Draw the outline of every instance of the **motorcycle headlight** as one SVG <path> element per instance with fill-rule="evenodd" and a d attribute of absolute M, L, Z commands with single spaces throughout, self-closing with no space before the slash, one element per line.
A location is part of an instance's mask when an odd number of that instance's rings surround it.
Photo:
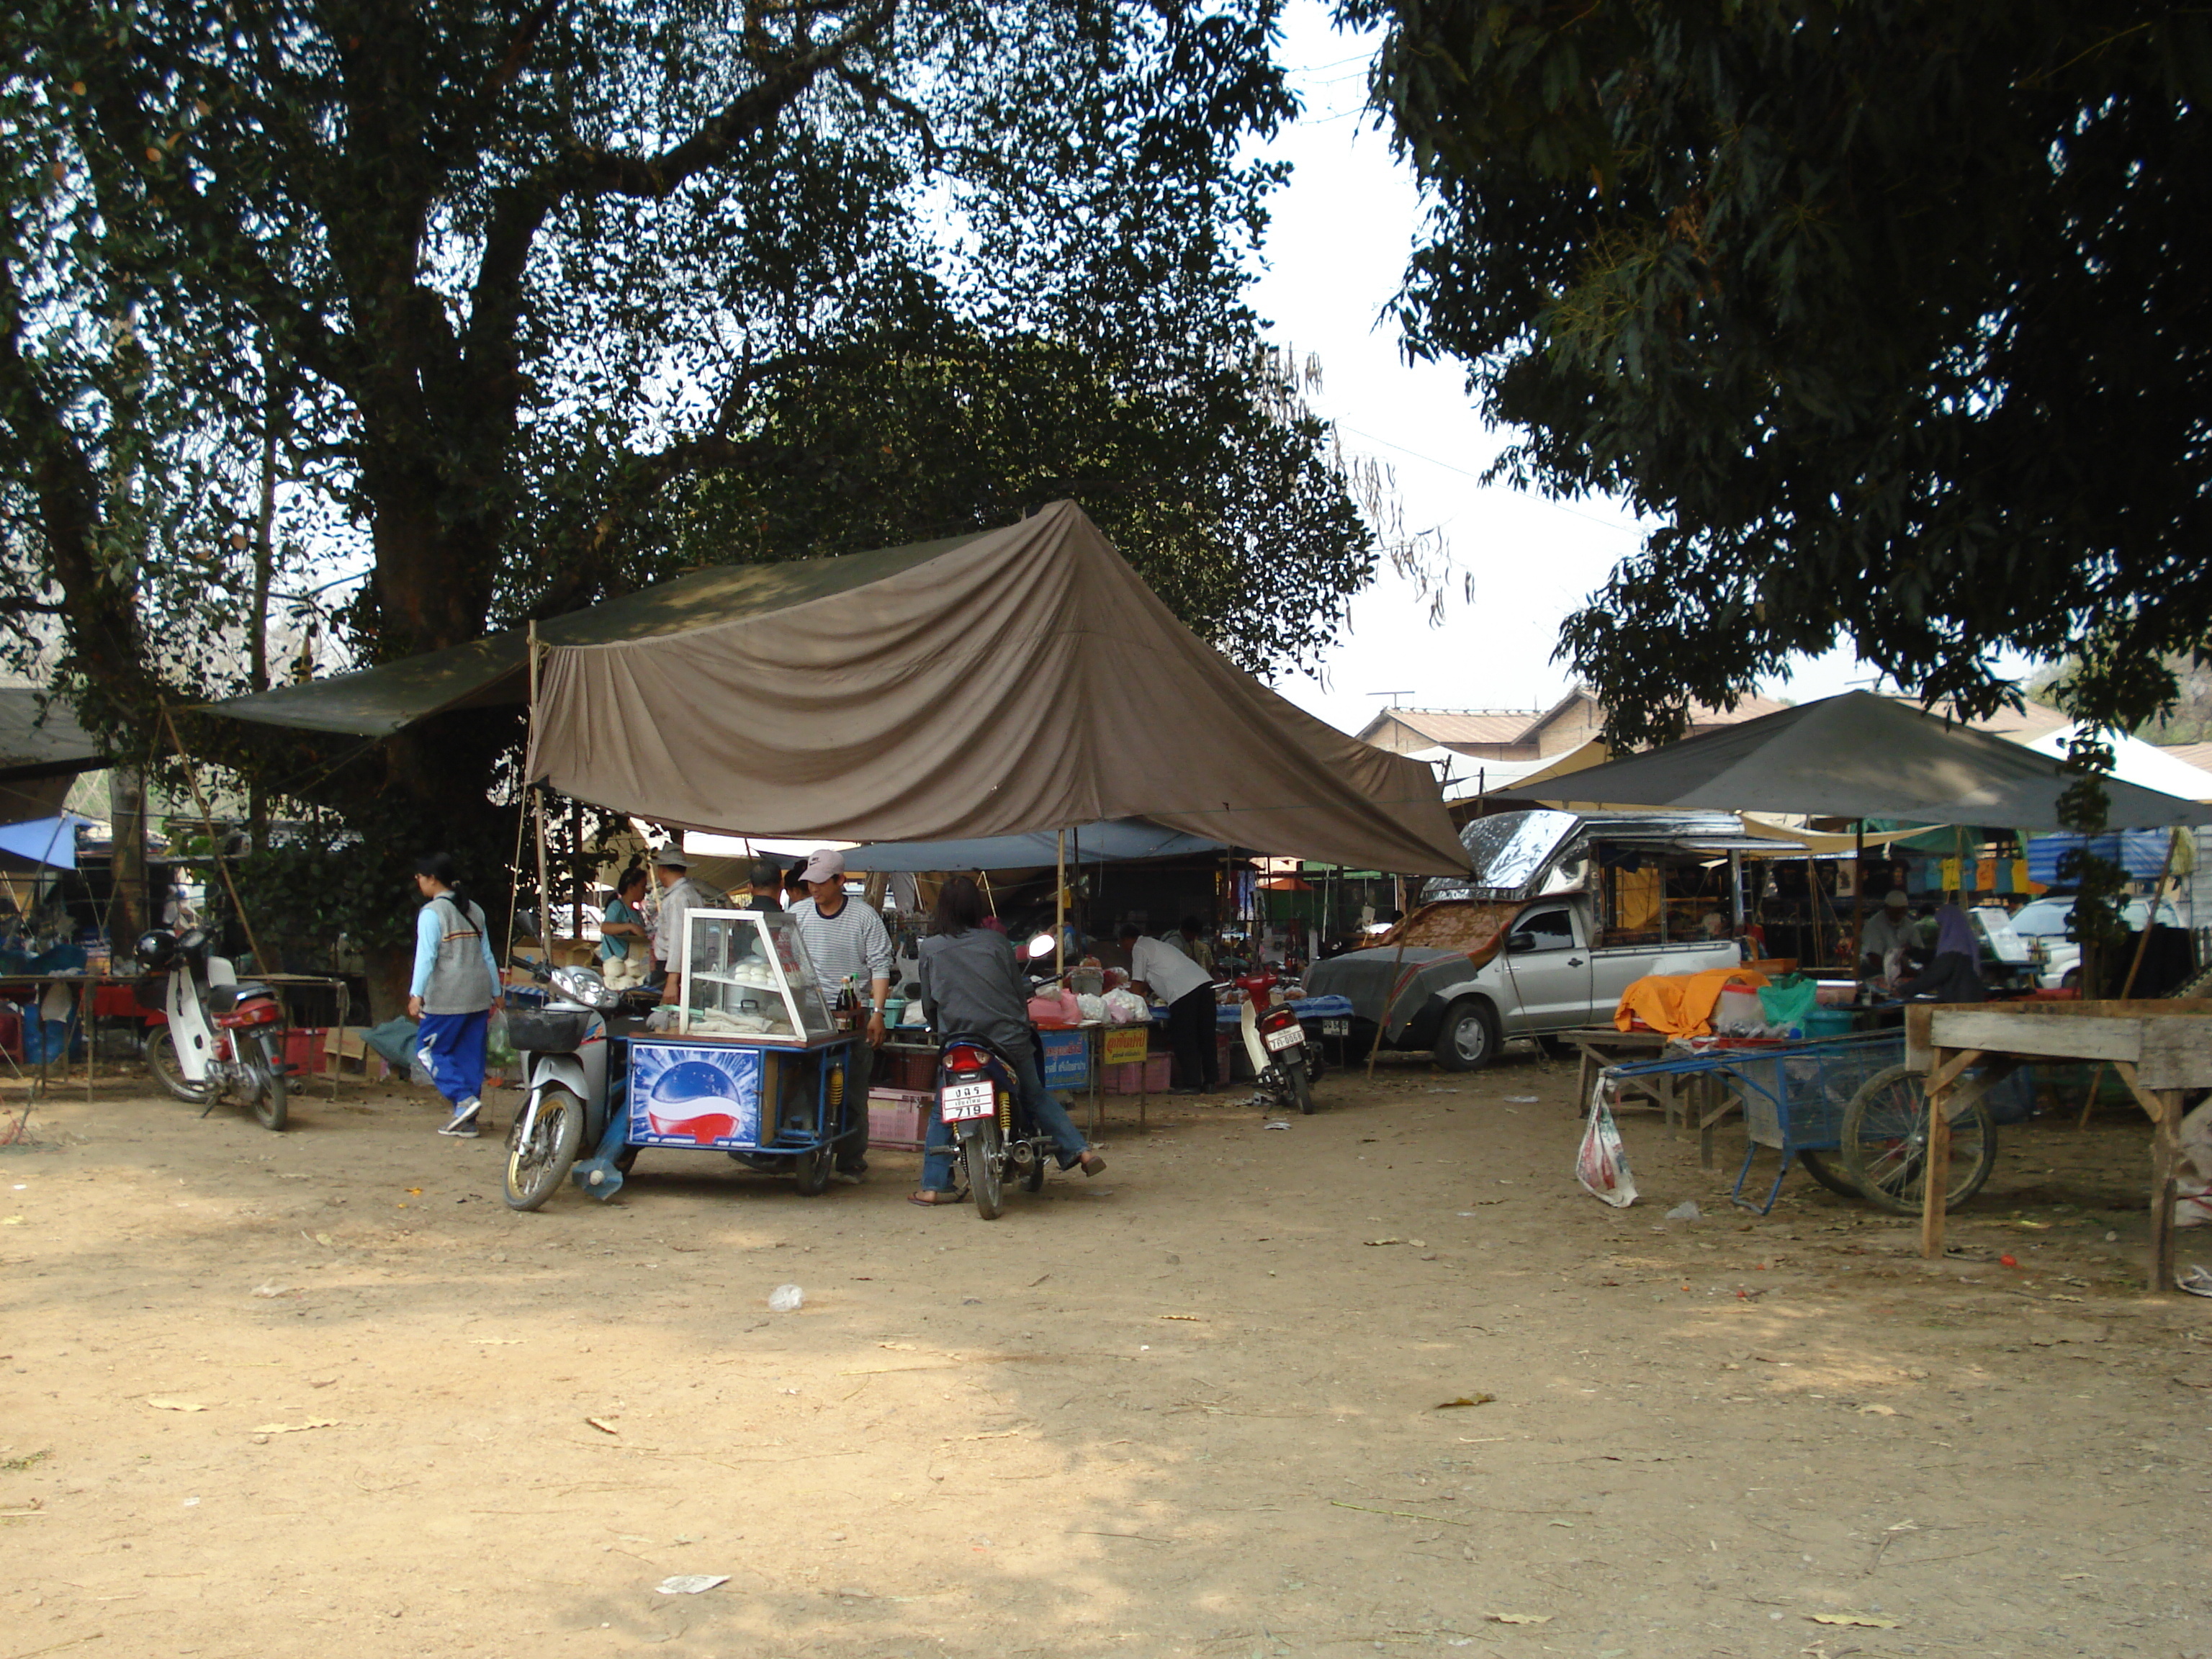
<path fill-rule="evenodd" d="M 587 1007 L 604 1010 L 615 1006 L 619 1000 L 617 994 L 609 990 L 598 973 L 590 968 L 568 966 L 553 969 L 550 976 L 555 987 L 568 998 Z"/>

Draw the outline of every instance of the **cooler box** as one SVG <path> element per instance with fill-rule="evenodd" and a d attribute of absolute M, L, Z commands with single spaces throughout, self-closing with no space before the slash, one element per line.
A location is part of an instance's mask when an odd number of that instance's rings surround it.
<path fill-rule="evenodd" d="M 927 1127 L 928 1115 L 935 1103 L 935 1091 L 897 1090 L 878 1087 L 870 1089 L 868 1099 L 869 1144 L 872 1149 L 921 1151 Z"/>
<path fill-rule="evenodd" d="M 1111 1094 L 1133 1094 L 1163 1092 L 1169 1089 L 1172 1055 L 1164 1053 L 1150 1056 L 1143 1062 L 1130 1062 L 1102 1067 L 1102 1092 Z"/>

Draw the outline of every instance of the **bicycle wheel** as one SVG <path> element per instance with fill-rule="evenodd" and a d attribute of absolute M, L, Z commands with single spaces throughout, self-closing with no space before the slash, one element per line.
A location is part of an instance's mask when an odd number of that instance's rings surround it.
<path fill-rule="evenodd" d="M 1878 1073 L 1863 1085 L 1845 1108 L 1841 1162 L 1863 1196 L 1881 1207 L 1899 1213 L 1921 1213 L 1927 1181 L 1928 1105 L 1923 1077 L 1901 1065 Z M 1981 1188 L 1995 1166 L 1996 1131 L 1982 1100 L 1952 1113 L 1948 1168 L 1943 1172 L 1946 1211 L 1963 1204 Z"/>

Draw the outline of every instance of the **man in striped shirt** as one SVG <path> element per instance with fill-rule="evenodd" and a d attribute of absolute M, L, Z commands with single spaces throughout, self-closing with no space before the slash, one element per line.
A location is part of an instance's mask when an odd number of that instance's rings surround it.
<path fill-rule="evenodd" d="M 868 986 L 865 1038 L 854 1054 L 856 1087 L 847 1087 L 843 1108 L 846 1127 L 857 1127 L 857 1133 L 837 1142 L 836 1174 L 855 1182 L 865 1170 L 867 1138 L 866 1091 L 872 1076 L 875 1049 L 884 1039 L 884 1005 L 889 994 L 893 945 L 880 915 L 865 903 L 853 902 L 845 892 L 845 868 L 842 853 L 826 849 L 811 853 L 799 876 L 810 896 L 792 907 L 791 914 L 824 994 L 833 997 L 847 976 Z"/>

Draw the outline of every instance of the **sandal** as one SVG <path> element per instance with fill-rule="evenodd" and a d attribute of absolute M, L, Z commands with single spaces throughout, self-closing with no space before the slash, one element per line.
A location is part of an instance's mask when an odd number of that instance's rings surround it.
<path fill-rule="evenodd" d="M 921 1207 L 939 1207 L 957 1205 L 963 1200 L 963 1195 L 955 1192 L 922 1189 L 909 1195 L 908 1201 Z"/>

